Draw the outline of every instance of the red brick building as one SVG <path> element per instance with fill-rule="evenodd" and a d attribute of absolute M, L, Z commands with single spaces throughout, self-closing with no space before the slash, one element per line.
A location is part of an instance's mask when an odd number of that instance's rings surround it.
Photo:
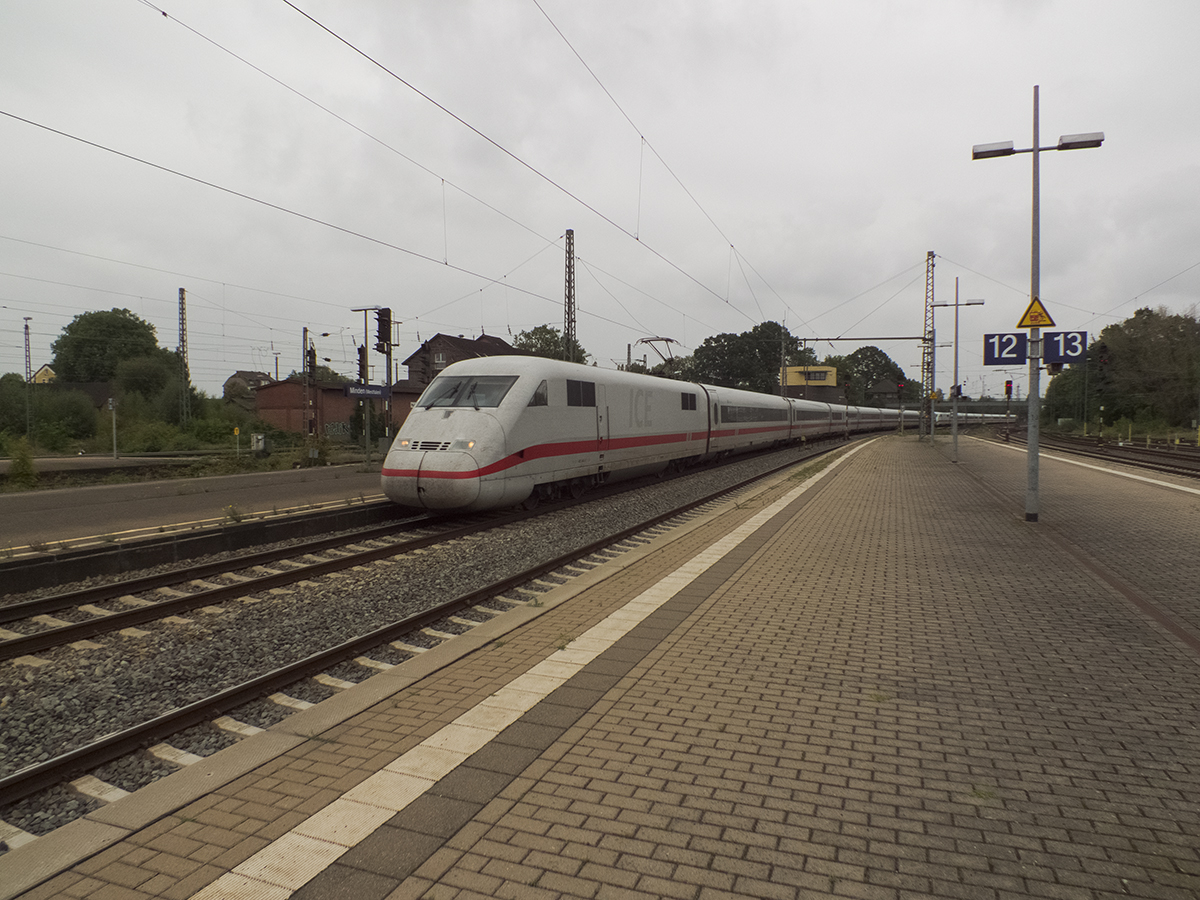
<path fill-rule="evenodd" d="M 304 434 L 307 408 L 310 412 L 312 433 L 333 440 L 351 440 L 352 422 L 361 400 L 347 396 L 343 385 L 324 383 L 306 386 L 302 379 L 296 378 L 262 385 L 254 390 L 256 416 L 281 431 Z M 447 336 L 439 333 L 422 344 L 418 350 L 405 360 L 411 378 L 392 384 L 392 435 L 399 428 L 424 389 L 441 370 L 452 363 L 471 358 L 499 355 L 530 355 L 513 347 L 500 338 L 484 335 L 477 339 Z M 383 400 L 370 400 L 378 418 L 383 416 Z"/>

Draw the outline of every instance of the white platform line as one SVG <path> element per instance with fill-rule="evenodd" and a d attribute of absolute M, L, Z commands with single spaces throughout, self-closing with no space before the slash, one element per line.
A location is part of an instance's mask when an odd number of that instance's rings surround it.
<path fill-rule="evenodd" d="M 1139 475 L 1056 455 L 1039 449 L 1039 459 L 1048 459 L 1112 475 L 1163 487 L 1182 492 L 1200 495 L 1200 489 L 1175 484 L 1144 476 Z M 1014 452 L 1027 453 L 1027 449 L 1022 447 L 1015 447 L 1010 445 L 998 444 L 997 446 Z M 1114 459 L 1112 464 L 1121 464 L 1121 460 Z M 972 440 L 983 440 L 978 437 Z"/>
<path fill-rule="evenodd" d="M 193 896 L 193 900 L 270 900 L 288 897 L 420 796 L 469 757 L 636 626 L 859 449 L 867 444 L 855 447 L 726 536 L 705 549 L 559 651 L 548 657 L 336 800 Z"/>

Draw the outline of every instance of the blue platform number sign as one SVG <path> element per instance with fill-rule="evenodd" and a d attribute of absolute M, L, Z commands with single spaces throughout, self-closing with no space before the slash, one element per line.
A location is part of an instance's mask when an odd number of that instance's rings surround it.
<path fill-rule="evenodd" d="M 984 365 L 995 366 L 1024 364 L 1027 360 L 1027 351 L 1028 335 L 1023 333 L 984 334 Z"/>
<path fill-rule="evenodd" d="M 1043 362 L 1048 364 L 1053 363 L 1076 363 L 1083 362 L 1086 356 L 1087 342 L 1087 331 L 1077 332 L 1047 332 L 1043 334 Z"/>

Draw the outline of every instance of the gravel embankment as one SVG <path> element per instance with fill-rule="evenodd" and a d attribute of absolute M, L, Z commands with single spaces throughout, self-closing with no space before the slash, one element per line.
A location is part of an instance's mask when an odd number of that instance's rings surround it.
<path fill-rule="evenodd" d="M 323 577 L 319 586 L 297 586 L 224 604 L 219 611 L 192 611 L 186 624 L 152 623 L 139 636 L 105 635 L 94 649 L 61 648 L 41 655 L 44 665 L 11 664 L 0 670 L 0 777 L 194 701 L 515 573 L 791 459 L 799 459 L 799 451 L 787 450 L 709 469 L 574 508 L 554 511 L 477 537 L 390 560 L 390 564 Z M 72 810 L 48 809 L 45 795 L 0 811 L 0 819 L 39 834 L 88 811 L 89 802 L 66 796 L 79 804 Z M 171 771 L 161 763 L 117 761 L 105 768 L 122 787 L 131 790 Z M 174 743 L 201 756 L 217 751 L 234 739 L 200 727 Z M 266 728 L 287 713 L 262 701 L 235 712 L 235 717 Z M 308 679 L 288 689 L 287 694 L 316 703 L 332 694 L 333 690 Z M 337 668 L 337 677 L 360 682 L 374 671 L 350 662 Z M 389 647 L 370 655 L 393 664 L 404 657 Z"/>

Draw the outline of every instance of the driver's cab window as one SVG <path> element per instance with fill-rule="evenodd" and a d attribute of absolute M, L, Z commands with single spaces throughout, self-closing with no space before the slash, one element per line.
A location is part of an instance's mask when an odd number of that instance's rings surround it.
<path fill-rule="evenodd" d="M 529 407 L 548 406 L 548 388 L 546 380 L 542 380 L 533 395 L 528 404 Z"/>

